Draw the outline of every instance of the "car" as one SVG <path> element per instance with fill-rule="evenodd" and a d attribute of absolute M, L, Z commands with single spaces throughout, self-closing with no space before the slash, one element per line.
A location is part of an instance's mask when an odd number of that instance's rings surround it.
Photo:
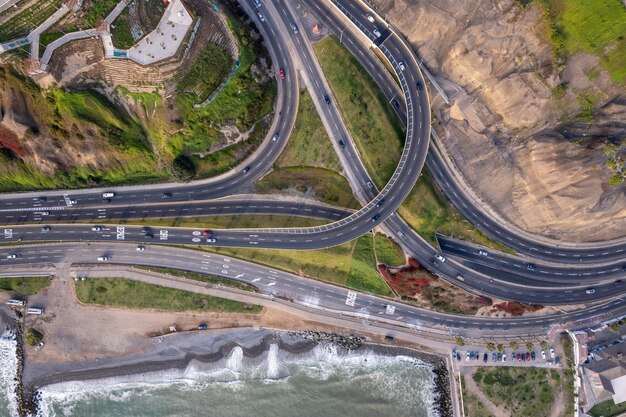
<path fill-rule="evenodd" d="M 398 64 L 398 66 L 400 69 L 400 70 L 404 71 L 406 68 L 405 63 L 402 61 L 401 60 Z"/>
<path fill-rule="evenodd" d="M 392 103 L 395 108 L 398 109 L 400 108 L 400 104 L 398 100 L 393 100 Z"/>
<path fill-rule="evenodd" d="M 434 256 L 435 259 L 443 263 L 446 261 L 445 256 L 444 258 L 441 254 L 435 253 Z"/>
<path fill-rule="evenodd" d="M 296 25 L 292 23 L 291 26 L 292 30 L 296 35 L 299 31 L 297 25 Z"/>
<path fill-rule="evenodd" d="M 254 0 L 255 6 L 258 8 L 260 8 L 262 5 L 261 1 L 259 0 Z"/>
<path fill-rule="evenodd" d="M 418 81 L 417 83 L 416 81 L 416 87 L 417 91 L 421 93 L 422 91 L 423 93 L 423 87 L 422 83 Z"/>
<path fill-rule="evenodd" d="M 528 352 L 526 352 L 525 356 L 525 360 L 528 361 L 530 361 L 530 353 Z"/>
<path fill-rule="evenodd" d="M 497 354 L 498 353 L 494 352 L 492 354 L 492 362 L 496 362 L 497 360 Z"/>
<path fill-rule="evenodd" d="M 528 270 L 535 270 L 536 266 L 534 264 L 530 263 L 529 262 L 526 266 Z"/>
<path fill-rule="evenodd" d="M 399 231 L 397 231 L 397 233 L 398 237 L 403 238 L 405 237 L 403 236 L 405 236 L 403 232 Z"/>
<path fill-rule="evenodd" d="M 323 96 L 325 103 L 329 105 L 331 101 L 330 102 L 330 98 L 329 95 L 325 95 Z"/>
<path fill-rule="evenodd" d="M 345 147 L 345 143 L 343 139 L 340 139 L 338 142 L 338 143 L 340 147 L 340 148 L 344 149 Z"/>
<path fill-rule="evenodd" d="M 102 202 L 106 204 L 107 204 L 111 202 L 111 199 L 109 198 L 104 198 L 106 199 L 102 199 Z"/>
<path fill-rule="evenodd" d="M 553 348 L 549 348 L 551 349 L 549 350 L 551 358 L 555 358 L 555 352 Z"/>
<path fill-rule="evenodd" d="M 146 232 L 144 235 L 145 238 L 149 239 L 153 239 L 154 236 L 153 233 L 149 232 Z"/>
<path fill-rule="evenodd" d="M 373 188 L 373 184 L 371 182 L 367 182 L 367 184 L 366 184 L 368 188 L 372 189 Z"/>
<path fill-rule="evenodd" d="M 375 222 L 379 220 L 381 216 L 380 213 L 378 213 L 372 217 L 372 222 Z"/>
<path fill-rule="evenodd" d="M 522 355 L 518 353 L 517 356 L 517 361 L 520 362 L 521 362 L 522 358 L 521 359 Z"/>
<path fill-rule="evenodd" d="M 15 254 L 9 254 L 8 256 L 7 254 L 7 259 L 13 259 L 17 258 L 17 255 Z"/>
<path fill-rule="evenodd" d="M 380 38 L 382 35 L 380 31 L 379 32 L 378 28 L 374 28 L 373 31 L 374 35 L 378 38 Z"/>
<path fill-rule="evenodd" d="M 199 231 L 193 231 L 192 234 L 194 236 L 200 236 L 201 234 L 201 232 Z"/>
<path fill-rule="evenodd" d="M 39 342 L 35 347 L 36 350 L 41 350 L 44 346 L 45 345 L 43 341 L 41 342 Z"/>
<path fill-rule="evenodd" d="M 560 363 L 560 359 L 559 357 L 555 357 L 554 360 L 555 365 L 559 365 Z"/>
<path fill-rule="evenodd" d="M 593 294 L 595 293 L 595 289 L 593 288 L 589 288 L 585 290 L 586 294 Z"/>
<path fill-rule="evenodd" d="M 111 198 L 115 196 L 115 193 L 113 192 L 105 192 L 102 194 L 102 198 Z"/>
<path fill-rule="evenodd" d="M 459 273 L 456 277 L 456 279 L 462 282 L 464 282 L 465 278 L 461 275 Z"/>
<path fill-rule="evenodd" d="M 381 198 L 376 204 L 377 207 L 381 207 L 384 203 L 385 202 L 385 198 Z"/>
<path fill-rule="evenodd" d="M 91 229 L 91 231 L 102 231 L 102 228 L 99 226 L 92 226 Z"/>
<path fill-rule="evenodd" d="M 246 174 L 251 168 L 250 166 L 246 166 L 242 171 L 243 174 Z"/>
<path fill-rule="evenodd" d="M 475 353 L 472 351 L 469 352 L 470 358 L 472 360 L 474 360 Z"/>
<path fill-rule="evenodd" d="M 205 323 L 201 324 L 198 326 L 198 330 L 206 330 L 208 328 L 207 324 L 203 324 Z"/>
<path fill-rule="evenodd" d="M 483 361 L 485 364 L 488 360 L 488 355 L 489 354 L 485 353 L 483 355 Z"/>
<path fill-rule="evenodd" d="M 475 360 L 479 360 L 479 352 L 475 352 Z"/>
<path fill-rule="evenodd" d="M 69 204 L 74 205 L 78 204 L 77 203 L 77 200 L 69 200 Z"/>
<path fill-rule="evenodd" d="M 192 242 L 197 243 L 201 242 L 201 239 L 200 238 L 194 237 L 193 239 L 192 237 Z"/>
<path fill-rule="evenodd" d="M 164 199 L 168 199 L 172 197 L 172 194 L 170 192 L 166 192 L 162 194 L 162 198 Z"/>
<path fill-rule="evenodd" d="M 622 280 L 618 280 L 614 282 L 614 285 L 616 286 L 620 286 L 624 283 L 623 282 Z"/>
<path fill-rule="evenodd" d="M 47 201 L 47 198 L 43 196 L 38 197 L 34 198 L 34 201 L 44 202 Z"/>
<path fill-rule="evenodd" d="M 532 351 L 531 354 L 531 358 L 534 362 L 536 359 L 536 355 L 535 351 Z"/>
<path fill-rule="evenodd" d="M 258 15 L 259 19 L 261 22 L 265 22 L 265 16 L 260 11 L 258 12 L 257 13 L 257 17 Z"/>
<path fill-rule="evenodd" d="M 503 353 L 502 356 L 502 362 L 506 362 L 507 357 L 506 353 Z"/>
<path fill-rule="evenodd" d="M 546 354 L 545 350 L 541 350 L 540 354 L 541 354 L 542 359 L 545 360 L 546 358 Z"/>
<path fill-rule="evenodd" d="M 216 238 L 208 238 L 207 240 L 206 238 L 206 243 L 216 243 L 217 239 L 216 241 Z"/>
<path fill-rule="evenodd" d="M 137 246 L 136 249 L 136 251 L 143 252 L 141 251 L 145 251 L 145 247 L 143 246 Z"/>
<path fill-rule="evenodd" d="M 49 212 L 48 211 L 44 211 L 39 213 L 41 214 L 39 215 L 45 216 L 49 215 Z"/>
<path fill-rule="evenodd" d="M 466 352 L 466 361 L 469 361 L 470 359 L 470 352 Z"/>
<path fill-rule="evenodd" d="M 623 266 L 622 264 L 621 270 L 624 272 L 626 272 L 626 264 L 624 264 Z"/>
<path fill-rule="evenodd" d="M 369 22 L 374 23 L 375 21 L 374 17 L 370 14 L 367 14 L 366 17 Z"/>
<path fill-rule="evenodd" d="M 48 232 L 52 229 L 51 228 L 50 226 L 45 226 L 41 228 L 41 231 L 44 232 Z"/>
<path fill-rule="evenodd" d="M 102 262 L 108 261 L 108 257 L 106 256 L 101 256 L 97 258 L 97 261 Z"/>
<path fill-rule="evenodd" d="M 212 231 L 208 230 L 206 230 L 201 233 L 202 236 L 212 236 Z"/>
<path fill-rule="evenodd" d="M 142 227 L 142 232 L 145 233 L 149 233 L 151 232 L 151 228 L 147 226 L 143 226 L 145 227 Z"/>
<path fill-rule="evenodd" d="M 279 74 L 281 79 L 285 79 L 285 73 L 284 69 L 281 68 L 279 71 Z"/>
<path fill-rule="evenodd" d="M 489 255 L 488 252 L 487 252 L 483 250 L 479 250 L 478 254 L 481 256 L 487 256 Z"/>
<path fill-rule="evenodd" d="M 272 137 L 272 141 L 275 142 L 278 140 L 279 136 L 278 132 L 277 134 L 276 132 Z"/>

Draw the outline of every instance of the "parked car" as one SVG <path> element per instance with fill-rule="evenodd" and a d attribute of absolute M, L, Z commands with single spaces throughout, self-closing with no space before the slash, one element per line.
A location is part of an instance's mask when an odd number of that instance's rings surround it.
<path fill-rule="evenodd" d="M 485 352 L 483 355 L 483 361 L 485 364 L 488 360 L 488 354 Z"/>
<path fill-rule="evenodd" d="M 506 362 L 507 357 L 506 353 L 503 353 L 502 356 L 502 362 Z"/>
<path fill-rule="evenodd" d="M 469 361 L 470 359 L 470 352 L 466 352 L 466 361 Z"/>
<path fill-rule="evenodd" d="M 536 355 L 535 351 L 532 351 L 531 354 L 531 358 L 534 362 L 536 359 Z"/>
<path fill-rule="evenodd" d="M 541 350 L 541 355 L 543 360 L 547 359 L 546 358 L 546 354 L 545 350 Z"/>
<path fill-rule="evenodd" d="M 525 360 L 528 361 L 530 361 L 530 353 L 528 352 L 526 352 L 525 356 Z"/>
<path fill-rule="evenodd" d="M 555 358 L 555 352 L 553 348 L 549 348 L 551 349 L 549 350 L 551 358 Z"/>
<path fill-rule="evenodd" d="M 492 354 L 492 361 L 495 362 L 497 361 L 497 354 L 498 353 L 494 352 Z"/>
<path fill-rule="evenodd" d="M 517 361 L 520 362 L 522 361 L 522 356 L 519 352 L 517 355 Z"/>

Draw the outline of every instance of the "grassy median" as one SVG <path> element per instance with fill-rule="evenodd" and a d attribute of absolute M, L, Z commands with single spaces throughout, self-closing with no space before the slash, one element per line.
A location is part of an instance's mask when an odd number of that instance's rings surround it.
<path fill-rule="evenodd" d="M 232 312 L 239 313 L 257 313 L 261 311 L 262 307 L 221 298 L 209 296 L 121 278 L 90 278 L 84 281 L 76 281 L 76 295 L 81 303 L 131 308 L 148 308 L 172 311 Z"/>
<path fill-rule="evenodd" d="M 35 294 L 47 287 L 51 281 L 51 276 L 34 276 L 32 277 L 0 277 L 0 291 L 7 291 L 26 296 Z"/>
<path fill-rule="evenodd" d="M 382 188 L 391 177 L 399 161 L 404 143 L 404 135 L 401 122 L 387 101 L 381 90 L 355 57 L 341 45 L 336 37 L 329 36 L 313 44 L 314 49 L 344 120 L 356 144 L 365 167 L 378 187 Z"/>

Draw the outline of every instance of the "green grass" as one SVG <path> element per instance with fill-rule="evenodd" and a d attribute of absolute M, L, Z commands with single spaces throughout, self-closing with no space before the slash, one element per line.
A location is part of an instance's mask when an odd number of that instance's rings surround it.
<path fill-rule="evenodd" d="M 130 219 L 120 220 L 118 224 L 132 224 L 141 225 L 148 224 L 152 226 L 177 227 L 218 228 L 226 229 L 245 228 L 258 228 L 262 227 L 271 228 L 300 227 L 307 227 L 318 226 L 329 222 L 326 220 L 302 217 L 279 215 L 226 215 L 222 216 L 207 216 L 187 217 L 165 218 L 155 219 L 151 218 L 141 219 Z"/>
<path fill-rule="evenodd" d="M 257 288 L 251 285 L 231 279 L 209 275 L 202 274 L 175 269 L 155 267 L 142 267 L 140 266 L 135 268 L 159 273 L 172 275 L 188 279 L 220 285 L 243 290 L 253 292 L 260 292 Z"/>
<path fill-rule="evenodd" d="M 47 287 L 51 281 L 51 277 L 47 276 L 37 276 L 33 277 L 0 277 L 0 290 L 7 291 L 26 296 L 35 294 Z"/>
<path fill-rule="evenodd" d="M 178 83 L 177 88 L 180 92 L 184 92 L 195 95 L 197 102 L 201 102 L 208 98 L 213 91 L 221 84 L 230 72 L 233 62 L 231 56 L 227 52 L 217 45 L 209 43 L 205 47 L 197 60 L 191 68 Z"/>
<path fill-rule="evenodd" d="M 61 5 L 61 0 L 39 0 L 30 7 L 24 10 L 7 21 L 0 26 L 0 42 L 4 42 L 26 36 L 30 31 L 38 26 L 54 13 Z"/>
<path fill-rule="evenodd" d="M 622 413 L 626 412 L 626 402 L 623 402 L 617 405 L 614 403 L 613 398 L 604 402 L 595 405 L 588 413 L 593 417 L 611 417 L 616 416 Z"/>
<path fill-rule="evenodd" d="M 360 205 L 352 193 L 350 186 L 346 178 L 335 172 L 327 169 L 310 167 L 289 167 L 274 170 L 260 180 L 255 183 L 255 192 L 263 194 L 278 193 L 289 193 L 302 196 L 308 196 L 313 197 L 323 202 L 341 207 L 354 208 L 359 208 Z"/>
<path fill-rule="evenodd" d="M 76 293 L 80 302 L 90 304 L 108 305 L 117 307 L 138 308 L 149 308 L 173 311 L 233 312 L 244 313 L 257 313 L 261 311 L 261 307 L 221 298 L 203 295 L 141 282 L 118 278 L 89 278 L 88 280 L 76 282 Z"/>
<path fill-rule="evenodd" d="M 298 113 L 294 128 L 289 138 L 289 142 L 276 162 L 277 167 L 309 166 L 329 169 L 338 172 L 342 171 L 341 164 L 329 137 L 319 116 L 314 105 L 311 97 L 307 90 L 302 90 L 300 93 Z"/>
<path fill-rule="evenodd" d="M 505 407 L 511 414 L 517 417 L 535 417 L 548 416 L 556 397 L 555 388 L 559 381 L 551 380 L 549 369 L 530 367 L 526 368 L 512 367 L 493 367 L 491 368 L 479 368 L 473 376 L 474 380 L 483 393 L 496 405 Z"/>
<path fill-rule="evenodd" d="M 557 26 L 564 35 L 564 46 L 566 51 L 570 53 L 582 52 L 589 52 L 599 57 L 602 65 L 609 73 L 615 82 L 626 83 L 626 9 L 620 0 L 550 0 L 553 12 L 556 18 Z"/>
<path fill-rule="evenodd" d="M 39 343 L 43 341 L 44 335 L 42 332 L 38 330 L 31 327 L 29 327 L 26 331 L 26 343 L 30 346 L 34 347 L 38 345 Z"/>
<path fill-rule="evenodd" d="M 39 51 L 40 57 L 44 54 L 46 48 L 49 44 L 62 37 L 65 34 L 62 32 L 53 32 L 49 33 L 44 33 L 40 35 L 39 47 Z"/>
<path fill-rule="evenodd" d="M 390 266 L 397 266 L 404 265 L 406 261 L 405 255 L 401 248 L 392 240 L 388 237 L 382 234 L 375 234 L 375 249 L 378 262 Z"/>
<path fill-rule="evenodd" d="M 401 122 L 374 81 L 351 53 L 341 45 L 335 37 L 329 36 L 313 45 L 313 46 L 345 122 L 356 144 L 365 167 L 378 187 L 382 188 L 391 177 L 397 165 L 401 155 L 405 136 L 402 130 Z"/>
<path fill-rule="evenodd" d="M 276 250 L 220 247 L 210 248 L 205 246 L 198 249 L 235 257 L 279 269 L 284 271 L 341 285 L 360 290 L 383 295 L 390 295 L 391 293 L 383 279 L 377 272 L 373 250 L 371 234 L 367 234 L 356 240 L 326 249 L 316 250 Z"/>
<path fill-rule="evenodd" d="M 376 267 L 376 260 L 374 250 L 373 236 L 369 233 L 358 238 L 354 249 L 351 266 L 347 276 L 346 283 L 348 287 L 356 289 L 360 291 L 390 296 L 392 292 L 380 275 Z"/>
<path fill-rule="evenodd" d="M 111 30 L 112 42 L 115 47 L 121 49 L 130 49 L 136 42 L 133 38 L 131 30 L 131 26 L 130 17 L 129 7 L 126 7 L 113 23 Z"/>
<path fill-rule="evenodd" d="M 463 378 L 461 384 L 463 400 L 463 404 L 464 412 L 465 416 L 472 417 L 494 417 L 484 405 L 479 398 L 471 393 L 467 392 Z"/>
<path fill-rule="evenodd" d="M 82 11 L 83 11 L 82 20 L 83 26 L 91 27 L 95 27 L 99 20 L 105 18 L 115 7 L 119 2 L 118 0 L 87 0 L 83 2 Z"/>
<path fill-rule="evenodd" d="M 410 194 L 398 210 L 400 214 L 415 231 L 436 247 L 437 243 L 435 235 L 438 232 L 448 236 L 476 243 L 508 253 L 514 253 L 511 249 L 487 237 L 461 215 L 450 203 L 437 187 L 427 168 L 424 168 L 420 177 Z"/>

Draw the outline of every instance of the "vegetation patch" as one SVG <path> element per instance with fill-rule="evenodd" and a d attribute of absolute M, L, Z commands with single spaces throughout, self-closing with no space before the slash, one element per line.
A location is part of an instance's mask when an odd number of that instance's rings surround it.
<path fill-rule="evenodd" d="M 478 397 L 467 391 L 464 379 L 461 379 L 461 385 L 463 401 L 464 415 L 474 417 L 494 417 L 485 406 Z"/>
<path fill-rule="evenodd" d="M 225 51 L 217 45 L 209 43 L 205 47 L 197 60 L 191 68 L 178 83 L 177 87 L 179 91 L 190 94 L 195 95 L 197 102 L 201 102 L 207 99 L 210 95 L 223 81 L 229 73 L 233 64 L 231 56 Z"/>
<path fill-rule="evenodd" d="M 43 341 L 44 334 L 40 331 L 29 326 L 26 330 L 26 336 L 25 340 L 27 345 L 34 347 L 36 346 Z"/>
<path fill-rule="evenodd" d="M 90 278 L 84 281 L 76 281 L 76 293 L 80 302 L 88 304 L 110 305 L 111 306 L 133 308 L 148 308 L 175 311 L 231 312 L 244 313 L 259 313 L 262 308 L 256 305 L 251 305 L 235 301 L 160 286 L 136 281 L 118 278 Z"/>
<path fill-rule="evenodd" d="M 392 294 L 376 271 L 375 260 L 371 242 L 373 237 L 369 234 L 363 236 L 356 240 L 329 248 L 320 250 L 277 250 L 217 247 L 213 248 L 204 246 L 199 247 L 199 249 L 234 257 L 283 270 L 292 273 L 382 295 Z M 357 251 L 357 243 L 361 243 Z"/>
<path fill-rule="evenodd" d="M 119 2 L 118 0 L 84 0 L 81 8 L 83 12 L 81 20 L 84 27 L 96 27 L 98 23 L 112 12 Z"/>
<path fill-rule="evenodd" d="M 490 247 L 508 253 L 514 253 L 511 249 L 490 239 L 463 217 L 449 202 L 437 186 L 427 168 L 423 168 L 422 173 L 416 184 L 407 198 L 398 210 L 400 214 L 414 230 L 436 247 L 438 246 L 435 234 L 440 233 L 445 235 Z"/>
<path fill-rule="evenodd" d="M 307 90 L 302 90 L 300 93 L 297 119 L 286 146 L 277 161 L 276 166 L 280 168 L 284 167 L 305 166 L 324 168 L 338 172 L 342 171 L 341 164 L 329 137 L 319 116 L 310 95 Z M 287 132 L 279 132 L 283 134 L 287 134 Z"/>
<path fill-rule="evenodd" d="M 374 234 L 374 240 L 377 263 L 392 266 L 398 266 L 406 264 L 406 257 L 400 246 L 387 236 L 379 233 Z"/>
<path fill-rule="evenodd" d="M 606 401 L 595 405 L 588 413 L 593 417 L 612 417 L 620 415 L 626 411 L 626 401 L 616 405 L 612 398 Z"/>
<path fill-rule="evenodd" d="M 549 369 L 533 367 L 503 367 L 478 368 L 474 374 L 473 379 L 484 394 L 495 404 L 503 407 L 513 415 L 522 417 L 548 416 L 556 397 L 556 388 L 561 384 L 557 374 L 552 376 Z"/>
<path fill-rule="evenodd" d="M 263 194 L 277 193 L 299 195 L 305 197 L 315 198 L 326 203 L 343 207 L 352 208 L 359 208 L 360 205 L 352 193 L 350 186 L 346 178 L 335 172 L 324 168 L 306 167 L 287 167 L 274 170 L 257 182 L 255 184 L 255 192 Z"/>
<path fill-rule="evenodd" d="M 344 120 L 356 144 L 365 167 L 377 186 L 381 189 L 391 177 L 399 161 L 404 144 L 404 135 L 401 122 L 374 81 L 358 61 L 346 48 L 341 45 L 336 37 L 329 36 L 313 45 L 325 75 L 330 85 Z"/>
<path fill-rule="evenodd" d="M 0 42 L 6 42 L 18 38 L 25 37 L 33 29 L 39 26 L 57 10 L 61 7 L 61 0 L 38 0 L 38 1 L 1 25 L 0 26 Z"/>
<path fill-rule="evenodd" d="M 48 286 L 51 281 L 51 277 L 47 276 L 36 276 L 32 277 L 0 277 L 0 290 L 7 291 L 26 296 L 36 294 Z"/>
<path fill-rule="evenodd" d="M 127 6 L 115 20 L 111 26 L 111 35 L 113 44 L 116 48 L 123 49 L 130 49 L 136 42 L 132 35 L 129 7 Z"/>

